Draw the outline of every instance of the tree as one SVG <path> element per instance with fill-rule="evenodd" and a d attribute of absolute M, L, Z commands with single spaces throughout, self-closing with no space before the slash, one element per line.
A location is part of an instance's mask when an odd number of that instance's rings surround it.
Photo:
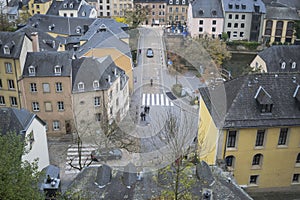
<path fill-rule="evenodd" d="M 125 10 L 125 20 L 128 25 L 132 28 L 136 28 L 143 22 L 147 19 L 147 16 L 150 11 L 151 10 L 145 7 L 140 6 L 142 5 L 136 4 L 132 10 Z"/>
<path fill-rule="evenodd" d="M 295 21 L 295 28 L 294 26 L 295 31 L 295 35 L 297 39 L 300 39 L 300 21 Z"/>
<path fill-rule="evenodd" d="M 197 119 L 193 114 L 182 113 L 180 118 L 178 117 L 178 113 L 168 111 L 166 115 L 164 120 L 158 120 L 164 124 L 159 124 L 163 127 L 159 133 L 158 138 L 152 140 L 153 144 L 160 152 L 163 157 L 163 163 L 167 164 L 160 169 L 159 170 L 157 180 L 158 185 L 163 189 L 161 195 L 165 198 L 175 200 L 187 200 L 192 199 L 192 194 L 191 190 L 195 183 L 195 179 L 191 178 L 190 175 L 192 175 L 192 170 L 195 165 L 194 161 L 194 156 L 190 155 L 196 155 L 197 148 L 194 144 L 194 138 L 196 137 L 197 129 L 196 123 Z"/>
<path fill-rule="evenodd" d="M 19 17 L 16 22 L 18 24 L 26 24 L 28 20 L 31 16 L 29 13 L 27 8 L 25 7 L 27 6 L 23 6 L 21 10 L 19 10 Z"/>
<path fill-rule="evenodd" d="M 1 199 L 12 199 L 16 200 L 27 199 L 45 199 L 39 191 L 38 185 L 40 174 L 42 173 L 38 172 L 37 161 L 33 163 L 29 163 L 28 161 L 22 161 L 22 155 L 26 154 L 25 147 L 25 143 L 23 137 L 14 133 L 6 133 L 0 137 L 0 160 L 1 158 L 0 167 L 0 195 Z"/>
<path fill-rule="evenodd" d="M 12 30 L 13 27 L 12 26 L 7 17 L 7 14 L 5 12 L 5 6 L 4 1 L 1 1 L 0 4 L 0 31 L 8 31 Z"/>

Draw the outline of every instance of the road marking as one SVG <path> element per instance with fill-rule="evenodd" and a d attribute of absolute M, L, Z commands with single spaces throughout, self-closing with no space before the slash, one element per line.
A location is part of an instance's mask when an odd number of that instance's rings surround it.
<path fill-rule="evenodd" d="M 153 94 L 155 93 L 144 93 L 142 96 L 142 106 L 174 106 L 174 103 L 171 101 L 167 95 L 159 93 Z"/>
<path fill-rule="evenodd" d="M 152 94 L 151 97 L 152 95 L 152 106 L 156 105 L 155 104 L 155 100 L 154 96 L 156 95 Z"/>
<path fill-rule="evenodd" d="M 160 95 L 161 99 L 161 105 L 164 106 L 164 94 L 162 94 Z"/>
<path fill-rule="evenodd" d="M 156 105 L 159 105 L 159 94 L 156 94 Z"/>
<path fill-rule="evenodd" d="M 143 94 L 142 99 L 142 105 L 145 106 L 146 100 L 146 94 Z"/>
<path fill-rule="evenodd" d="M 149 106 L 150 104 L 150 94 L 147 94 L 147 104 L 145 105 Z"/>

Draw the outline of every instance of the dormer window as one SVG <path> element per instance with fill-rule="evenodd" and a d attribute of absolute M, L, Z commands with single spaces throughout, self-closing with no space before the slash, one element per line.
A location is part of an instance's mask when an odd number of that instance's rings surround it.
<path fill-rule="evenodd" d="M 4 50 L 4 54 L 10 54 L 10 49 L 6 44 L 3 49 Z"/>
<path fill-rule="evenodd" d="M 93 83 L 93 88 L 95 89 L 99 89 L 99 81 L 97 80 L 96 79 Z"/>
<path fill-rule="evenodd" d="M 79 82 L 78 85 L 78 90 L 80 91 L 84 91 L 84 83 L 83 82 Z"/>
<path fill-rule="evenodd" d="M 61 66 L 57 65 L 54 67 L 54 71 L 55 75 L 61 75 Z"/>
<path fill-rule="evenodd" d="M 186 1 L 184 0 L 182 0 L 182 4 L 185 5 L 186 3 Z"/>
<path fill-rule="evenodd" d="M 285 69 L 286 65 L 286 62 L 282 62 L 281 65 L 281 69 Z"/>
<path fill-rule="evenodd" d="M 36 71 L 34 66 L 31 66 L 28 68 L 29 76 L 35 76 Z"/>
<path fill-rule="evenodd" d="M 67 3 L 64 3 L 63 7 L 66 8 L 67 8 Z"/>
<path fill-rule="evenodd" d="M 228 4 L 229 9 L 232 9 L 233 8 L 233 4 L 231 3 Z"/>
<path fill-rule="evenodd" d="M 273 106 L 273 102 L 270 94 L 261 86 L 258 89 L 254 98 L 255 98 L 259 106 L 261 114 L 262 113 L 271 113 L 272 111 Z"/>
<path fill-rule="evenodd" d="M 246 9 L 246 4 L 242 4 L 242 9 L 246 10 L 244 9 Z"/>
<path fill-rule="evenodd" d="M 76 29 L 76 33 L 79 33 L 77 34 L 81 33 L 81 27 L 77 27 Z"/>
<path fill-rule="evenodd" d="M 235 8 L 238 9 L 239 9 L 239 4 L 235 4 Z"/>
<path fill-rule="evenodd" d="M 300 85 L 297 85 L 297 86 L 293 95 L 293 99 L 294 97 L 295 99 L 299 104 L 300 102 Z"/>
<path fill-rule="evenodd" d="M 173 0 L 169 0 L 169 4 L 173 4 Z"/>
<path fill-rule="evenodd" d="M 73 3 L 70 3 L 69 7 L 72 8 L 73 8 Z"/>
<path fill-rule="evenodd" d="M 176 0 L 176 4 L 178 5 L 179 4 L 179 0 Z"/>
<path fill-rule="evenodd" d="M 103 24 L 99 27 L 98 32 L 105 32 L 107 29 L 107 27 Z"/>
<path fill-rule="evenodd" d="M 82 16 L 86 16 L 86 14 L 84 10 L 82 13 Z"/>
<path fill-rule="evenodd" d="M 296 69 L 296 62 L 292 62 L 291 67 L 292 69 Z"/>

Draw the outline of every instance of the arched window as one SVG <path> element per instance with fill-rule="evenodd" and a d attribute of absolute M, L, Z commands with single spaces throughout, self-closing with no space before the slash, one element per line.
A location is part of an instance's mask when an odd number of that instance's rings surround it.
<path fill-rule="evenodd" d="M 227 168 L 228 167 L 232 167 L 233 169 L 235 161 L 235 157 L 231 155 L 229 157 L 228 155 L 225 159 Z"/>
<path fill-rule="evenodd" d="M 262 163 L 263 155 L 261 154 L 258 154 L 254 155 L 252 162 L 253 167 L 255 165 L 259 165 L 260 167 Z"/>

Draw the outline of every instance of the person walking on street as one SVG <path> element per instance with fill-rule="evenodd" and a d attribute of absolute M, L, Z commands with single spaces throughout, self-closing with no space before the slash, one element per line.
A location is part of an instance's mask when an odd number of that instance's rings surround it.
<path fill-rule="evenodd" d="M 141 121 L 144 121 L 144 117 L 145 119 L 144 114 L 145 116 L 144 112 L 142 112 L 140 113 Z"/>
<path fill-rule="evenodd" d="M 150 85 L 153 86 L 153 79 L 150 79 Z"/>

